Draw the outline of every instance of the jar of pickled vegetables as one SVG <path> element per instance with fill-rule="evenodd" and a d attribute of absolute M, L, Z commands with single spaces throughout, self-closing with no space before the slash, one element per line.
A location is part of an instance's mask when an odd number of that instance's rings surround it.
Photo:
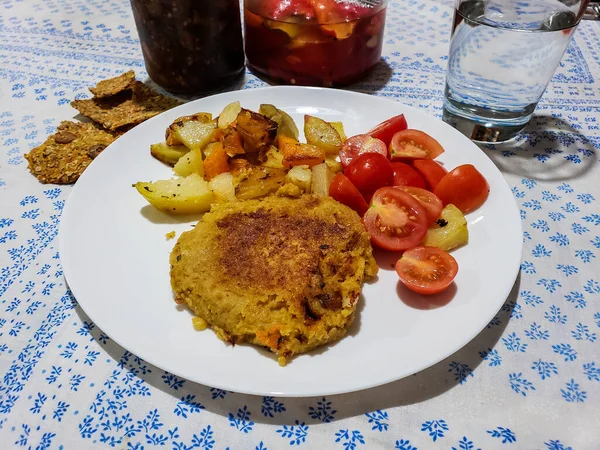
<path fill-rule="evenodd" d="M 138 32 L 147 71 L 151 79 L 166 90 L 177 93 L 195 94 L 215 90 L 226 86 L 234 81 L 244 69 L 244 59 L 239 0 L 131 0 L 133 14 Z"/>
<path fill-rule="evenodd" d="M 387 0 L 244 0 L 245 51 L 249 68 L 259 76 L 278 83 L 323 86 L 342 86 L 358 81 L 379 61 L 381 54 Z"/>

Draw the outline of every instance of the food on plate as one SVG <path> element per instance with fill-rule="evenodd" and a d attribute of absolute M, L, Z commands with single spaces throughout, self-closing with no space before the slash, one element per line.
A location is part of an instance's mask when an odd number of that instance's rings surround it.
<path fill-rule="evenodd" d="M 393 172 L 393 186 L 412 186 L 420 188 L 426 189 L 427 186 L 422 176 L 411 166 L 403 162 L 397 161 L 392 161 L 391 164 Z"/>
<path fill-rule="evenodd" d="M 236 124 L 235 128 L 239 132 L 244 143 L 244 150 L 249 153 L 257 152 L 264 149 L 268 149 L 270 145 L 274 144 L 277 137 L 278 123 L 263 115 L 249 110 L 242 109 L 236 119 Z"/>
<path fill-rule="evenodd" d="M 176 233 L 175 231 L 171 231 L 165 234 L 165 238 L 168 240 L 170 240 L 176 237 Z"/>
<path fill-rule="evenodd" d="M 363 216 L 369 207 L 363 196 L 344 174 L 340 172 L 334 176 L 329 188 L 329 195 L 337 201 L 349 207 L 357 212 L 361 216 Z"/>
<path fill-rule="evenodd" d="M 200 149 L 208 144 L 216 131 L 217 126 L 213 120 L 211 113 L 200 113 L 192 115 L 180 117 L 176 119 L 167 129 L 165 133 L 166 144 L 170 146 L 179 145 L 183 145 L 191 150 Z"/>
<path fill-rule="evenodd" d="M 186 146 L 182 145 L 168 145 L 165 141 L 160 143 L 152 144 L 151 147 L 151 155 L 160 161 L 166 164 L 173 166 L 178 162 L 180 158 L 189 152 L 189 150 Z"/>
<path fill-rule="evenodd" d="M 448 252 L 436 247 L 417 246 L 405 251 L 397 262 L 395 266 L 396 271 L 402 283 L 409 289 L 420 294 L 435 294 L 443 291 L 452 283 L 458 271 L 458 265 L 455 259 Z"/>
<path fill-rule="evenodd" d="M 433 191 L 441 179 L 446 175 L 447 171 L 444 167 L 434 160 L 430 159 L 416 159 L 411 163 L 417 172 L 422 176 L 426 183 L 429 190 Z"/>
<path fill-rule="evenodd" d="M 172 165 L 177 178 L 150 183 L 138 183 L 134 186 L 153 205 L 169 214 L 203 213 L 212 210 L 208 217 L 230 204 L 231 211 L 258 207 L 254 200 L 263 200 L 265 205 L 295 202 L 300 209 L 310 193 L 317 203 L 336 201 L 355 211 L 362 219 L 361 228 L 367 232 L 373 246 L 398 253 L 397 270 L 401 280 L 408 288 L 424 294 L 438 293 L 454 280 L 453 258 L 445 253 L 468 243 L 467 221 L 463 214 L 480 206 L 488 196 L 489 186 L 484 177 L 471 165 L 463 165 L 449 171 L 435 160 L 444 150 L 437 140 L 423 131 L 410 129 L 402 114 L 385 121 L 368 132 L 347 138 L 342 123 L 328 122 L 316 116 L 304 115 L 304 132 L 307 143 L 301 142 L 293 118 L 272 104 L 261 104 L 258 112 L 245 109 L 238 101 L 228 104 L 214 119 L 212 113 L 202 112 L 176 119 L 166 131 L 165 142 L 152 145 L 151 154 L 161 161 Z M 264 340 L 275 332 L 262 330 L 251 339 Z M 419 263 L 426 256 L 434 259 Z M 215 317 L 208 322 L 217 323 Z"/>
<path fill-rule="evenodd" d="M 92 161 L 96 157 L 111 143 L 118 137 L 118 133 L 105 130 L 95 124 L 68 121 L 64 121 L 57 127 L 57 132 L 48 137 L 45 142 L 24 155 L 27 161 L 30 172 L 42 183 L 70 184 L 75 182 Z"/>
<path fill-rule="evenodd" d="M 490 188 L 488 182 L 478 170 L 472 164 L 467 164 L 456 167 L 452 170 L 441 179 L 435 187 L 434 192 L 442 201 L 444 205 L 453 204 L 464 213 L 470 212 L 480 207 L 488 197 Z"/>
<path fill-rule="evenodd" d="M 150 204 L 158 209 L 173 215 L 195 214 L 207 211 L 213 201 L 213 193 L 210 189 L 208 182 L 196 172 L 185 177 L 168 180 L 160 180 L 152 183 L 138 182 L 134 186 L 137 190 Z"/>
<path fill-rule="evenodd" d="M 260 166 L 255 166 L 245 171 L 243 179 L 236 185 L 235 192 L 237 199 L 241 200 L 245 200 L 261 198 L 277 192 L 281 187 L 285 185 L 286 179 L 286 171 L 283 169 L 278 169 Z"/>
<path fill-rule="evenodd" d="M 407 129 L 408 127 L 407 122 L 403 114 L 400 114 L 389 119 L 379 124 L 368 132 L 367 134 L 384 142 L 385 146 L 389 146 L 394 135 L 399 132 Z"/>
<path fill-rule="evenodd" d="M 429 227 L 423 241 L 423 245 L 427 246 L 438 247 L 446 251 L 449 251 L 460 246 L 467 244 L 469 235 L 466 219 L 461 211 L 457 207 L 452 204 L 448 204 L 442 209 L 438 219 Z"/>
<path fill-rule="evenodd" d="M 261 104 L 259 108 L 259 113 L 269 118 L 277 123 L 278 125 L 277 131 L 278 135 L 282 135 L 290 137 L 297 140 L 299 136 L 299 131 L 292 117 L 288 115 L 285 111 L 281 110 L 270 104 Z"/>
<path fill-rule="evenodd" d="M 91 99 L 75 100 L 71 102 L 71 106 L 78 110 L 82 114 L 110 130 L 116 130 L 136 125 L 181 103 L 177 100 L 160 94 L 141 82 L 136 81 L 129 88 L 109 97 L 95 97 Z"/>
<path fill-rule="evenodd" d="M 174 173 L 178 175 L 184 177 L 196 173 L 203 176 L 205 171 L 205 164 L 202 159 L 202 155 L 199 149 L 188 151 L 182 156 L 178 160 L 173 167 Z"/>
<path fill-rule="evenodd" d="M 376 138 L 374 138 L 366 134 L 358 134 L 360 135 L 353 136 L 347 139 L 343 144 L 339 152 L 339 157 L 342 165 L 346 167 L 357 157 L 361 154 L 366 153 L 379 153 L 387 157 L 388 153 L 388 148 L 384 142 Z"/>
<path fill-rule="evenodd" d="M 442 201 L 435 195 L 425 189 L 409 186 L 397 186 L 396 188 L 401 190 L 409 194 L 419 201 L 425 210 L 427 215 L 428 226 L 434 223 L 440 216 L 443 206 Z"/>
<path fill-rule="evenodd" d="M 423 131 L 411 129 L 407 129 L 398 132 L 394 135 L 389 146 L 389 155 L 391 160 L 402 159 L 434 159 L 445 151 L 438 141 Z"/>
<path fill-rule="evenodd" d="M 427 212 L 420 202 L 411 195 L 397 188 L 391 187 L 383 187 L 376 191 L 363 220 L 373 242 L 378 246 L 384 249 L 394 251 L 404 251 L 420 244 L 427 231 L 428 223 Z"/>
<path fill-rule="evenodd" d="M 335 175 L 332 169 L 331 171 L 329 164 L 325 163 L 317 164 L 310 169 L 312 170 L 311 187 L 310 192 L 314 195 L 322 197 L 326 197 L 329 196 L 329 192 L 333 179 Z"/>
<path fill-rule="evenodd" d="M 368 235 L 355 212 L 330 198 L 304 195 L 298 199 L 269 197 L 261 201 L 255 200 L 228 203 L 214 207 L 191 231 L 184 232 L 179 238 L 170 256 L 172 285 L 177 301 L 186 303 L 195 314 L 208 323 L 219 338 L 232 344 L 247 342 L 265 347 L 278 355 L 281 365 L 292 355 L 306 352 L 343 337 L 353 321 L 363 282 L 376 275 L 378 268 L 373 257 Z"/>
<path fill-rule="evenodd" d="M 340 134 L 333 125 L 315 116 L 305 115 L 304 118 L 304 133 L 308 144 L 310 144 L 322 149 L 328 154 L 337 155 L 341 147 L 343 142 Z"/>
<path fill-rule="evenodd" d="M 378 153 L 364 153 L 355 158 L 345 169 L 344 173 L 347 177 L 363 195 L 366 199 L 370 199 L 374 192 L 381 187 L 390 186 L 393 180 L 393 169 L 388 159 L 384 156 Z"/>
<path fill-rule="evenodd" d="M 135 71 L 130 70 L 116 77 L 99 81 L 95 87 L 88 88 L 95 98 L 104 98 L 113 96 L 123 91 L 131 89 L 135 81 Z"/>

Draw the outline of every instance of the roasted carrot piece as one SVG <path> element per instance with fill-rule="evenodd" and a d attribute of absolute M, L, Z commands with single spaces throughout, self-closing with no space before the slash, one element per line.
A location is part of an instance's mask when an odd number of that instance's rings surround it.
<path fill-rule="evenodd" d="M 303 144 L 292 138 L 281 135 L 278 138 L 278 142 L 279 150 L 283 156 L 282 165 L 287 168 L 299 165 L 304 165 L 313 166 L 322 163 L 325 159 L 325 154 L 324 150 L 309 144 Z"/>
<path fill-rule="evenodd" d="M 222 145 L 220 143 L 215 146 L 211 152 L 204 161 L 205 178 L 207 181 L 222 173 L 229 171 L 228 158 L 229 158 Z"/>

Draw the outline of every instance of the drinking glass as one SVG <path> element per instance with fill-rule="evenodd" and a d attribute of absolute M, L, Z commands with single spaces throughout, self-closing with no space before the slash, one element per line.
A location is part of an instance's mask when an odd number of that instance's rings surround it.
<path fill-rule="evenodd" d="M 500 142 L 512 139 L 526 126 L 556 69 L 590 0 L 455 0 L 455 8 L 444 97 L 443 119 L 476 142 Z"/>

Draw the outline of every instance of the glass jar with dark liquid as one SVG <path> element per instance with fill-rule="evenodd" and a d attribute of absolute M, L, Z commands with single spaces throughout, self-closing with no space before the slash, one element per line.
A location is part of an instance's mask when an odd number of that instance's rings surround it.
<path fill-rule="evenodd" d="M 212 91 L 226 86 L 234 81 L 244 69 L 244 58 L 239 4 L 239 0 L 131 0 L 132 9 L 138 32 L 147 71 L 151 79 L 166 90 L 176 93 L 195 94 Z"/>

